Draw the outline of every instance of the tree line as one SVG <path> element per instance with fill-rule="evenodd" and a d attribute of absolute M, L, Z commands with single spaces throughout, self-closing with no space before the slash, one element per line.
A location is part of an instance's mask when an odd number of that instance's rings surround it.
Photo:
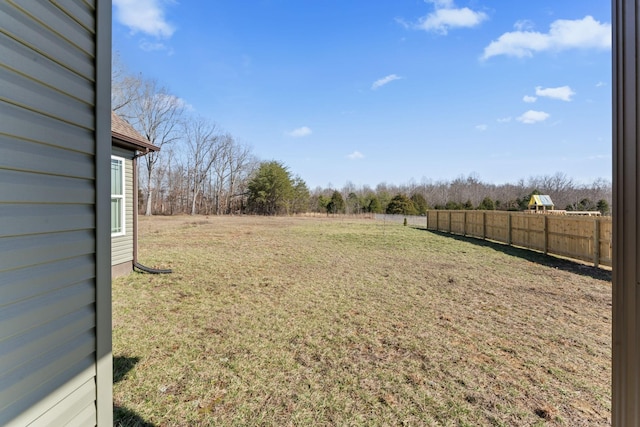
<path fill-rule="evenodd" d="M 427 180 L 400 185 L 381 183 L 374 188 L 367 186 L 357 187 L 349 181 L 341 188 L 319 187 L 311 191 L 300 176 L 293 174 L 286 165 L 276 160 L 262 161 L 253 154 L 251 147 L 240 142 L 210 119 L 197 115 L 178 97 L 154 80 L 129 73 L 116 55 L 112 73 L 112 109 L 128 121 L 147 139 L 162 150 L 144 155 L 139 162 L 139 211 L 147 215 L 198 214 L 214 215 L 235 214 L 254 214 L 275 215 L 317 212 L 330 214 L 393 213 L 422 215 L 429 209 L 481 209 L 524 210 L 532 194 L 549 194 L 558 209 L 579 210 L 599 210 L 604 214 L 608 214 L 612 195 L 610 182 L 600 179 L 588 184 L 578 184 L 563 173 L 520 179 L 517 183 L 499 185 L 482 182 L 476 175 L 462 176 L 450 181 Z"/>
<path fill-rule="evenodd" d="M 155 80 L 129 73 L 117 56 L 114 56 L 112 70 L 112 109 L 131 124 L 137 131 L 154 145 L 160 147 L 160 151 L 147 153 L 139 162 L 139 210 L 146 215 L 159 214 L 227 214 L 245 210 L 248 180 L 258 168 L 259 162 L 250 147 L 238 141 L 233 135 L 224 131 L 211 119 L 194 114 L 185 102 Z"/>
<path fill-rule="evenodd" d="M 570 211 L 599 211 L 605 215 L 609 214 L 612 195 L 611 183 L 601 178 L 587 184 L 578 183 L 560 171 L 551 175 L 537 176 L 519 180 L 515 183 L 497 184 L 483 182 L 474 174 L 459 177 L 449 181 L 444 180 L 436 181 L 425 179 L 420 183 L 412 182 L 401 185 L 379 184 L 374 188 L 367 186 L 357 187 L 350 182 L 339 190 L 330 188 L 317 188 L 312 191 L 310 201 L 310 210 L 317 212 L 331 212 L 335 208 L 328 208 L 328 200 L 343 197 L 342 202 L 332 205 L 341 207 L 339 212 L 351 214 L 360 213 L 381 213 L 415 215 L 424 215 L 428 209 L 462 210 L 467 209 L 520 211 L 528 209 L 528 204 L 533 194 L 549 194 L 557 209 L 564 209 Z"/>

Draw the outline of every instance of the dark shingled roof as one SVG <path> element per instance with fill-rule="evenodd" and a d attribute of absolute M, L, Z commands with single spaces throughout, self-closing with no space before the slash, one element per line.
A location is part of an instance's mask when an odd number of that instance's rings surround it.
<path fill-rule="evenodd" d="M 124 147 L 124 148 L 133 149 L 146 153 L 153 151 L 159 151 L 161 148 L 152 144 L 132 127 L 127 121 L 112 111 L 111 114 L 111 129 L 113 144 Z"/>

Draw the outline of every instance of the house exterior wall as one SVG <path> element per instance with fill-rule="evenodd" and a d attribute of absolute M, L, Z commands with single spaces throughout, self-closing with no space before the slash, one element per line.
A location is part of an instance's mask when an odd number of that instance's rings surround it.
<path fill-rule="evenodd" d="M 0 426 L 54 425 L 112 425 L 112 383 L 109 213 L 108 197 L 109 185 L 110 113 L 109 99 L 111 2 L 98 0 L 79 2 L 0 2 L 0 85 L 2 92 L 0 105 L 0 272 Z"/>
<path fill-rule="evenodd" d="M 124 158 L 125 192 L 125 234 L 122 236 L 116 236 L 111 238 L 112 243 L 111 250 L 112 277 L 117 277 L 133 270 L 133 248 L 134 242 L 133 235 L 134 229 L 133 222 L 134 218 L 133 175 L 133 159 L 135 152 L 118 147 L 112 147 L 112 155 Z"/>

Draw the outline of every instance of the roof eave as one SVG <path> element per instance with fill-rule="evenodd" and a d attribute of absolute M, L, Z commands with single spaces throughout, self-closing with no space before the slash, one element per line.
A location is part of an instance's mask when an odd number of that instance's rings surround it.
<path fill-rule="evenodd" d="M 112 132 L 112 140 L 113 144 L 123 148 L 130 149 L 143 152 L 143 153 L 156 152 L 160 151 L 160 147 L 134 139 L 126 135 L 113 131 Z"/>

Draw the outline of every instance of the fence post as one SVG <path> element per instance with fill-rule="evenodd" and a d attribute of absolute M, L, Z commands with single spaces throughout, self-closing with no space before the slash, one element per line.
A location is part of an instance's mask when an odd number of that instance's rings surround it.
<path fill-rule="evenodd" d="M 544 240 L 544 254 L 547 255 L 548 253 L 548 239 L 549 235 L 548 230 L 548 218 L 547 214 L 543 214 L 544 222 L 543 220 Z"/>
<path fill-rule="evenodd" d="M 599 267 L 600 249 L 600 222 L 599 218 L 596 217 L 594 225 L 594 265 L 596 268 Z"/>
<path fill-rule="evenodd" d="M 508 233 L 507 240 L 507 244 L 510 245 L 512 244 L 512 213 L 508 212 L 507 214 L 508 216 L 507 223 Z"/>
<path fill-rule="evenodd" d="M 464 211 L 463 220 L 463 235 L 466 236 L 467 236 L 467 213 L 468 212 Z"/>
<path fill-rule="evenodd" d="M 485 239 L 486 239 L 486 212 L 483 211 L 482 218 L 482 238 Z"/>
<path fill-rule="evenodd" d="M 452 212 L 450 211 L 448 211 L 448 232 L 451 233 L 452 231 Z"/>

